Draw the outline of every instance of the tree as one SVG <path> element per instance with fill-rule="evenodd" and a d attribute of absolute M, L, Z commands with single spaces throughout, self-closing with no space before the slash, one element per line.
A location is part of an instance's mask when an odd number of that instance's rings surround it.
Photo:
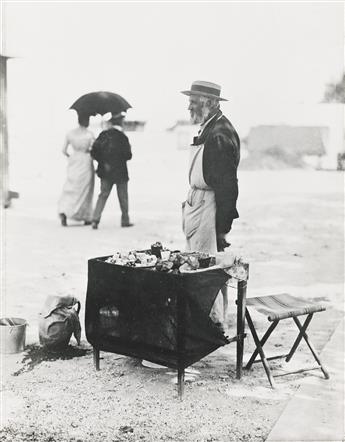
<path fill-rule="evenodd" d="M 329 102 L 345 103 L 345 73 L 344 73 L 342 78 L 339 82 L 335 83 L 330 83 L 326 86 L 326 90 L 324 96 L 324 102 L 331 103 Z"/>

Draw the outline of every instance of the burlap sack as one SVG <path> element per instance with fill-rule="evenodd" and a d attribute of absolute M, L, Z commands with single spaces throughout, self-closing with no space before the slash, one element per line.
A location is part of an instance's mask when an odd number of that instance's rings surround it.
<path fill-rule="evenodd" d="M 39 340 L 41 345 L 50 348 L 63 348 L 68 346 L 72 333 L 74 335 L 78 345 L 80 345 L 81 332 L 81 328 L 79 320 L 80 302 L 75 297 L 69 296 L 48 296 L 41 312 L 39 315 Z M 74 306 L 78 306 L 75 310 Z"/>

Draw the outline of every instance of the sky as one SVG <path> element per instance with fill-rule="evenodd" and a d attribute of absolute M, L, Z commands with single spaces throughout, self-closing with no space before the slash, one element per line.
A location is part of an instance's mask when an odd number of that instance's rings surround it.
<path fill-rule="evenodd" d="M 188 89 L 194 80 L 214 81 L 222 86 L 222 95 L 230 100 L 222 106 L 243 135 L 256 122 L 284 121 L 286 110 L 296 105 L 309 106 L 322 100 L 326 83 L 340 80 L 344 67 L 344 3 L 215 2 L 207 2 L 2 2 L 2 53 L 19 57 L 8 62 L 8 107 L 11 120 L 22 126 L 35 127 L 35 119 L 39 118 L 44 126 L 56 131 L 71 123 L 71 112 L 68 108 L 79 95 L 96 90 L 108 90 L 122 94 L 134 106 L 128 113 L 128 118 L 143 118 L 158 127 L 169 127 L 177 119 L 188 118 L 188 99 L 179 91 Z"/>

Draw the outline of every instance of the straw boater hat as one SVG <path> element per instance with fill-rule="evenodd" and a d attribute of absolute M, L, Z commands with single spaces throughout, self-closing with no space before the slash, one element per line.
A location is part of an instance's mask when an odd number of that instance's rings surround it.
<path fill-rule="evenodd" d="M 217 84 L 209 82 L 203 81 L 197 81 L 193 82 L 190 90 L 186 91 L 182 91 L 182 93 L 188 96 L 193 95 L 204 96 L 217 99 L 220 101 L 228 101 L 227 99 L 223 98 L 220 97 L 221 88 L 222 87 Z"/>

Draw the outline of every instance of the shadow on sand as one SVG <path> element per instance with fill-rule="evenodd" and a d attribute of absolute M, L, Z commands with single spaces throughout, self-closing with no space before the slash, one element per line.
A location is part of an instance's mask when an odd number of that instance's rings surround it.
<path fill-rule="evenodd" d="M 21 361 L 24 365 L 20 369 L 13 373 L 13 376 L 17 376 L 25 372 L 33 370 L 36 366 L 45 361 L 66 360 L 78 357 L 81 357 L 92 352 L 92 349 L 88 348 L 80 348 L 69 345 L 61 349 L 49 349 L 36 345 L 32 345 L 27 347 L 26 353 Z"/>

